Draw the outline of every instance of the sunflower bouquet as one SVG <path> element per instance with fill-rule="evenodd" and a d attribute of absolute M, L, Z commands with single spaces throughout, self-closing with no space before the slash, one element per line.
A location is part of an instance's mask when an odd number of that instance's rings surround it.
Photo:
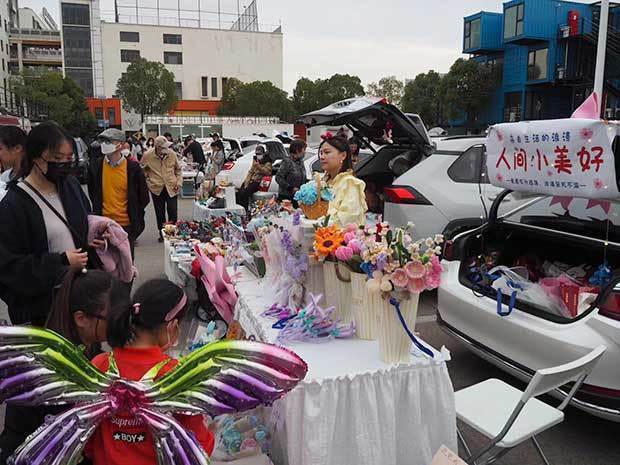
<path fill-rule="evenodd" d="M 315 232 L 314 251 L 314 256 L 318 261 L 322 262 L 326 260 L 334 260 L 336 257 L 336 252 L 344 243 L 344 231 L 335 225 L 317 228 Z"/>

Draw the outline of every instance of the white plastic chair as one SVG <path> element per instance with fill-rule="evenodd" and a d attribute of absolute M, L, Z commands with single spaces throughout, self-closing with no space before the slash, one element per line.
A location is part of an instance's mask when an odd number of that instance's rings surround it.
<path fill-rule="evenodd" d="M 524 392 L 517 389 L 497 379 L 490 379 L 459 391 L 455 393 L 457 418 L 492 440 L 488 445 L 475 454 L 471 453 L 460 431 L 456 431 L 468 455 L 466 463 L 478 465 L 478 460 L 485 458 L 480 464 L 492 463 L 526 440 L 531 439 L 537 451 L 546 465 L 550 465 L 537 440 L 536 435 L 564 421 L 564 410 L 607 348 L 601 345 L 588 354 L 572 362 L 559 366 L 538 370 L 535 374 Z M 556 408 L 535 398 L 573 381 L 574 385 L 562 403 Z"/>

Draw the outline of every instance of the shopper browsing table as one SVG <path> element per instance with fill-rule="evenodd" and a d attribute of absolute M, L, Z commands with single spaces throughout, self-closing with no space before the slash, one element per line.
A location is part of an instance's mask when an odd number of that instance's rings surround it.
<path fill-rule="evenodd" d="M 248 173 L 240 189 L 237 193 L 237 204 L 243 206 L 247 211 L 249 202 L 253 194 L 258 191 L 261 182 L 264 176 L 272 176 L 272 164 L 266 147 L 263 143 L 256 146 L 254 160 Z"/>
<path fill-rule="evenodd" d="M 88 190 L 94 213 L 112 219 L 122 227 L 127 232 L 131 248 L 132 258 L 134 255 L 134 246 L 135 242 L 145 228 L 145 209 L 149 202 L 149 192 L 143 172 L 138 163 L 127 159 L 123 156 L 124 138 L 123 132 L 117 129 L 107 129 L 98 136 L 101 146 L 103 157 L 93 162 L 90 166 L 88 180 Z"/>
<path fill-rule="evenodd" d="M 10 183 L 8 192 L 0 204 L 0 296 L 7 304 L 12 324 L 30 323 L 40 326 L 44 324 L 52 302 L 53 289 L 58 285 L 69 267 L 84 269 L 90 264 L 87 250 L 91 246 L 102 246 L 100 240 L 88 245 L 88 221 L 87 216 L 92 208 L 77 179 L 69 174 L 73 166 L 73 149 L 71 137 L 61 128 L 53 123 L 43 123 L 32 129 L 26 140 L 26 158 L 16 178 L 24 180 Z M 93 253 L 91 266 L 99 262 Z"/>
<path fill-rule="evenodd" d="M 146 152 L 142 159 L 142 164 L 148 187 L 151 193 L 155 210 L 159 235 L 159 242 L 163 242 L 163 238 L 161 235 L 161 230 L 166 220 L 166 209 L 168 216 L 168 221 L 173 222 L 177 222 L 178 203 L 177 196 L 182 186 L 182 170 L 176 153 L 169 149 L 171 143 L 163 136 L 158 136 L 154 141 L 154 148 Z"/>
<path fill-rule="evenodd" d="M 306 182 L 306 175 L 304 163 L 304 158 L 307 145 L 306 142 L 300 139 L 295 139 L 290 145 L 289 151 L 290 153 L 289 157 L 284 158 L 276 176 L 276 180 L 279 187 L 279 191 L 278 200 L 292 200 L 295 193 L 299 190 L 300 186 Z"/>

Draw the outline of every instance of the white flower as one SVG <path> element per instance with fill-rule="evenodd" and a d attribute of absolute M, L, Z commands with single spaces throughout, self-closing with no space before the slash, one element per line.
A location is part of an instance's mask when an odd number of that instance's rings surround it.
<path fill-rule="evenodd" d="M 411 221 L 410 220 L 407 224 L 407 229 L 413 229 L 415 226 L 415 224 Z"/>
<path fill-rule="evenodd" d="M 434 250 L 437 255 L 441 254 L 442 250 L 441 246 L 436 246 Z"/>
<path fill-rule="evenodd" d="M 428 237 L 425 241 L 425 245 L 428 247 L 432 247 L 434 246 L 434 242 L 433 239 L 429 238 Z"/>
<path fill-rule="evenodd" d="M 439 234 L 435 235 L 434 241 L 436 244 L 440 244 L 444 242 L 444 236 L 442 234 Z"/>

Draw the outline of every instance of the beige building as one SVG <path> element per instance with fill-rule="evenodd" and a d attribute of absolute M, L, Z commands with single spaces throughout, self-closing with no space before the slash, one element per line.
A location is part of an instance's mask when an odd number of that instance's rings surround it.
<path fill-rule="evenodd" d="M 101 26 L 103 49 L 103 71 L 105 95 L 109 97 L 116 94 L 116 83 L 131 62 L 139 58 L 164 63 L 167 69 L 174 73 L 179 100 L 214 101 L 222 99 L 222 90 L 227 78 L 233 77 L 245 82 L 259 81 L 269 81 L 281 88 L 283 84 L 283 36 L 281 32 L 253 32 L 199 28 L 125 24 L 102 22 Z"/>

